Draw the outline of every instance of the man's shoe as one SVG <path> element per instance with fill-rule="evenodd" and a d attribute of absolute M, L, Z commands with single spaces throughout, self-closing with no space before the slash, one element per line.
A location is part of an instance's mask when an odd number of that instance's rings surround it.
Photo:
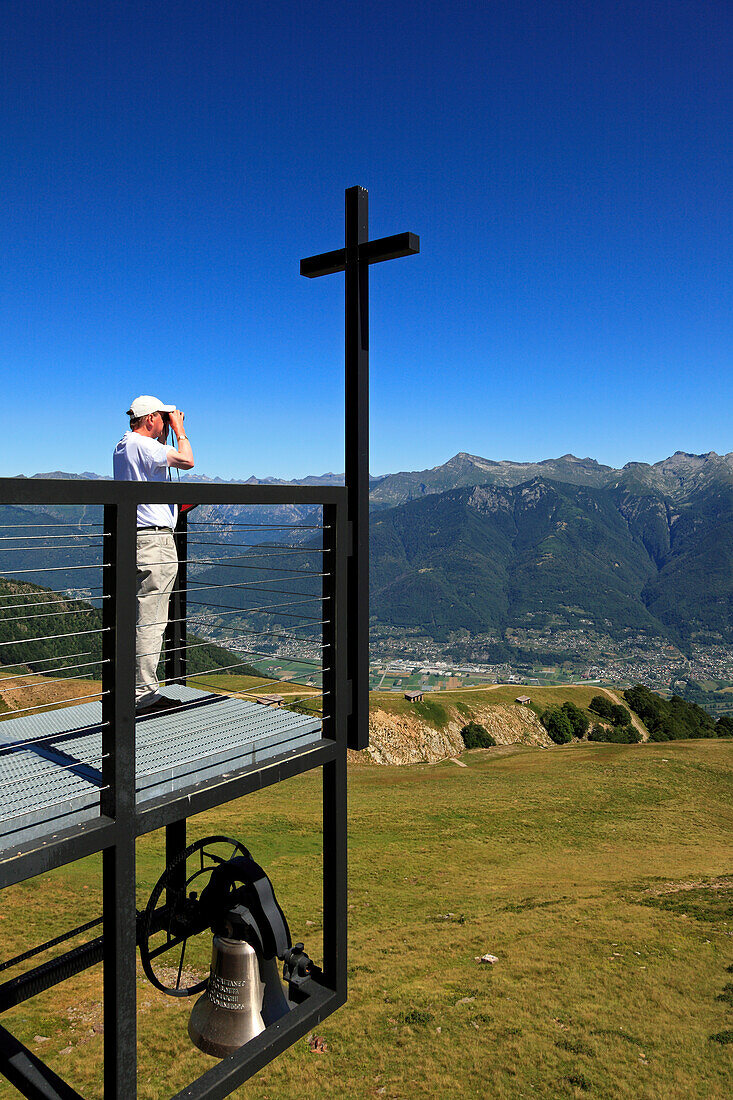
<path fill-rule="evenodd" d="M 143 717 L 149 714 L 157 714 L 165 711 L 169 711 L 181 705 L 181 701 L 173 698 L 160 695 L 153 703 L 143 706 L 136 707 L 136 717 Z"/>

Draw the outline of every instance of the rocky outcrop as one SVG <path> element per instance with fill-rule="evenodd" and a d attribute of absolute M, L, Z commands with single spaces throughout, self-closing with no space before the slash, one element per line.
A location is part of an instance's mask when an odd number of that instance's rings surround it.
<path fill-rule="evenodd" d="M 414 715 L 391 714 L 380 709 L 370 710 L 369 728 L 370 742 L 367 752 L 377 764 L 408 764 L 422 762 L 431 762 L 457 755 L 464 750 L 460 731 L 461 726 L 451 721 L 449 729 L 437 730 Z"/>
<path fill-rule="evenodd" d="M 449 721 L 445 727 L 437 729 L 422 719 L 418 713 L 404 714 L 390 713 L 380 708 L 370 710 L 370 744 L 367 751 L 372 760 L 379 764 L 407 764 L 436 761 L 461 754 L 464 750 L 460 729 L 471 719 L 483 725 L 492 735 L 499 746 L 519 743 L 542 746 L 552 745 L 551 741 L 534 712 L 527 707 L 497 704 L 474 708 L 470 719 L 448 705 Z"/>

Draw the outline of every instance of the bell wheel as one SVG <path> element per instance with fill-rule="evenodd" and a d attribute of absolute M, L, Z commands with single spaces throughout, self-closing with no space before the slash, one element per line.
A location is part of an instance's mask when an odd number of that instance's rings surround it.
<path fill-rule="evenodd" d="M 138 940 L 143 971 L 153 986 L 169 996 L 180 997 L 194 996 L 204 990 L 208 982 L 211 942 L 208 923 L 204 920 L 197 900 L 215 868 L 238 856 L 250 856 L 247 847 L 231 837 L 216 835 L 194 842 L 167 866 L 155 885 L 140 919 Z"/>

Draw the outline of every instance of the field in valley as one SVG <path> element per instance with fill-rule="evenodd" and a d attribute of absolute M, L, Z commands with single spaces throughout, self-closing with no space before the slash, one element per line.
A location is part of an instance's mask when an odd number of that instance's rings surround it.
<path fill-rule="evenodd" d="M 312 1100 L 312 1096 L 397 1098 L 476 1097 L 721 1098 L 733 1094 L 733 745 L 729 739 L 630 746 L 581 744 L 549 749 L 507 748 L 464 753 L 463 762 L 397 768 L 353 765 L 350 770 L 350 991 L 348 1004 L 318 1028 L 328 1050 L 316 1054 L 303 1039 L 236 1094 L 266 1100 Z M 268 870 L 294 933 L 317 959 L 320 951 L 320 780 L 310 774 L 191 820 L 191 839 L 222 830 L 242 839 Z M 4 1019 L 8 1027 L 66 1077 L 85 1097 L 99 1097 L 102 1046 L 99 967 L 14 1009 Z M 3 892 L 0 899 L 3 958 L 98 913 L 100 901 L 100 862 L 96 857 Z M 214 1061 L 191 1048 L 185 1032 L 190 1002 L 180 1003 L 155 992 L 140 973 L 138 991 L 141 1098 L 164 1100 Z M 163 837 L 154 833 L 139 842 L 139 903 L 141 907 L 162 867 Z M 487 951 L 499 957 L 493 966 L 475 961 Z M 16 1093 L 3 1081 L 1 1100 Z"/>

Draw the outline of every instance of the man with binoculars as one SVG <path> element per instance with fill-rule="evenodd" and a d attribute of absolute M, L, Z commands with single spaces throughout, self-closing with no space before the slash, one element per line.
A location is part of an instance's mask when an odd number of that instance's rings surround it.
<path fill-rule="evenodd" d="M 177 576 L 178 562 L 173 533 L 177 519 L 177 506 L 166 504 L 140 504 L 137 509 L 137 600 L 135 701 L 137 714 L 146 714 L 168 709 L 178 703 L 159 692 L 157 671 L 168 614 L 169 597 Z M 194 467 L 192 448 L 183 428 L 184 414 L 173 405 L 166 405 L 153 396 L 140 395 L 126 412 L 130 419 L 130 430 L 126 432 L 113 453 L 113 467 L 115 480 L 166 481 L 169 467 L 188 470 Z M 165 445 L 171 428 L 176 437 L 177 448 Z"/>

